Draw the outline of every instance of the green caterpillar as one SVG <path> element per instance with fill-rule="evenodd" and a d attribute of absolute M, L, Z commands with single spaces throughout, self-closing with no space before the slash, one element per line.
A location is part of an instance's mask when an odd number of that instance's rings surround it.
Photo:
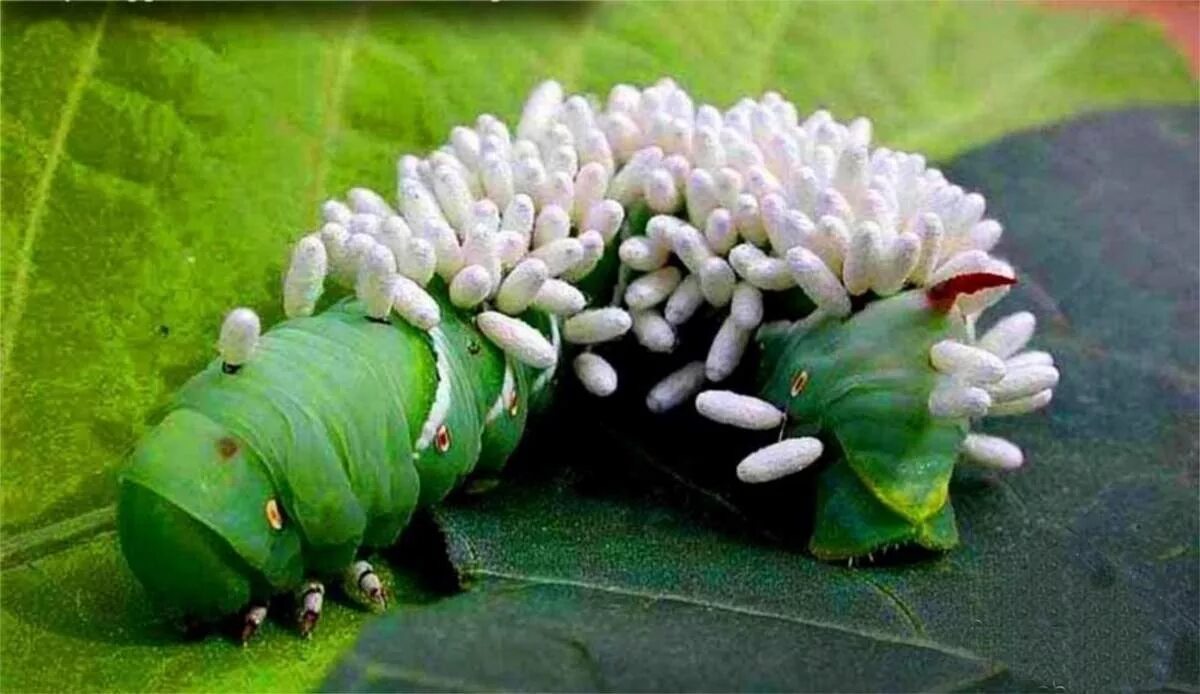
<path fill-rule="evenodd" d="M 822 110 L 801 122 L 793 105 L 773 92 L 722 112 L 695 104 L 672 80 L 646 88 L 614 87 L 605 107 L 548 82 L 533 91 L 514 135 L 492 115 L 452 131 L 449 144 L 425 158 L 401 157 L 395 205 L 365 188 L 324 206 L 325 226 L 299 240 L 283 286 L 286 321 L 263 333 L 252 310 L 235 309 L 221 328 L 220 357 L 176 394 L 163 420 L 141 441 L 120 481 L 119 533 L 129 564 L 153 598 L 196 620 L 243 613 L 243 639 L 255 632 L 273 595 L 297 593 L 303 634 L 315 627 L 328 577 L 341 576 L 373 605 L 385 602 L 384 587 L 361 554 L 394 543 L 417 509 L 439 502 L 471 477 L 494 478 L 517 445 L 530 413 L 546 405 L 569 343 L 574 373 L 589 392 L 604 397 L 617 390 L 617 372 L 603 356 L 604 344 L 630 333 L 650 352 L 672 352 L 683 325 L 700 313 L 724 318 L 704 361 L 686 364 L 650 390 L 646 406 L 658 413 L 692 400 L 700 414 L 724 424 L 773 432 L 778 440 L 748 454 L 736 469 L 744 483 L 768 482 L 821 461 L 811 552 L 821 559 L 851 560 L 906 543 L 943 551 L 958 543 L 947 483 L 959 457 L 996 468 L 1018 468 L 1024 456 L 1008 441 L 970 431 L 979 418 L 1029 412 L 1048 403 L 1059 375 L 1049 354 L 1022 350 L 1034 331 L 1031 314 L 1014 314 L 976 338 L 977 318 L 1015 282 L 1013 268 L 989 254 L 1002 230 L 983 216 L 983 199 L 951 185 L 921 157 L 869 146 L 872 128 L 864 118 L 843 126 Z M 703 388 L 730 378 L 748 354 L 757 362 L 756 396 Z M 316 314 L 329 281 L 355 291 Z"/>
<path fill-rule="evenodd" d="M 297 318 L 280 324 L 260 339 L 253 359 L 232 375 L 217 361 L 190 381 L 176 396 L 166 417 L 140 444 L 122 478 L 119 523 L 123 549 L 131 566 L 155 597 L 197 617 L 235 613 L 254 599 L 296 589 L 309 575 L 336 575 L 352 565 L 359 549 L 392 545 L 417 507 L 439 502 L 470 474 L 496 474 L 519 441 L 530 407 L 548 392 L 550 382 L 542 372 L 512 361 L 473 328 L 468 318 L 445 302 L 439 327 L 428 333 L 397 320 L 389 324 L 366 320 L 362 303 L 345 299 L 317 316 Z M 444 419 L 427 419 L 440 397 Z"/>

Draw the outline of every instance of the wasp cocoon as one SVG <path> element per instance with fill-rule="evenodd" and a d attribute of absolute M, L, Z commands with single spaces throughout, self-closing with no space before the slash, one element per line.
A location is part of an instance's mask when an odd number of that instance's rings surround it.
<path fill-rule="evenodd" d="M 598 163 L 588 163 L 581 168 L 576 176 L 574 183 L 574 195 L 572 206 L 569 211 L 571 218 L 577 225 L 582 226 L 593 206 L 599 203 L 607 189 L 609 175 L 604 166 Z"/>
<path fill-rule="evenodd" d="M 606 180 L 605 187 L 607 187 L 607 181 L 614 173 L 616 165 L 613 150 L 603 132 L 597 128 L 592 128 L 587 131 L 577 144 L 581 172 L 586 165 L 594 163 L 601 165 L 606 174 Z"/>
<path fill-rule="evenodd" d="M 393 307 L 407 322 L 422 330 L 428 331 L 436 327 L 440 322 L 440 309 L 435 299 L 419 285 L 406 277 L 397 275 L 393 283 Z"/>
<path fill-rule="evenodd" d="M 1003 229 L 1002 225 L 994 220 L 988 219 L 979 222 L 972 226 L 968 234 L 968 242 L 970 246 L 985 251 L 989 251 L 997 244 L 1003 233 Z"/>
<path fill-rule="evenodd" d="M 698 361 L 694 361 L 674 372 L 656 384 L 647 395 L 646 402 L 647 408 L 654 413 L 660 413 L 668 411 L 676 407 L 692 397 L 703 387 L 705 380 L 705 363 Z"/>
<path fill-rule="evenodd" d="M 497 204 L 490 199 L 485 198 L 475 201 L 471 208 L 472 228 L 485 231 L 492 236 L 500 231 L 500 213 Z"/>
<path fill-rule="evenodd" d="M 363 302 L 367 316 L 379 320 L 385 319 L 391 311 L 393 301 L 394 289 L 393 283 L 396 271 L 396 263 L 391 253 L 386 247 L 377 244 L 370 248 L 360 266 L 355 287 L 356 296 Z"/>
<path fill-rule="evenodd" d="M 700 393 L 696 398 L 695 405 L 698 412 L 706 418 L 724 424 L 750 430 L 765 430 L 777 428 L 784 421 L 784 413 L 770 403 L 761 399 L 725 390 L 711 390 Z"/>
<path fill-rule="evenodd" d="M 987 410 L 987 416 L 1010 416 L 1030 413 L 1047 405 L 1052 400 L 1053 390 L 1047 389 L 1032 395 L 992 404 Z"/>
<path fill-rule="evenodd" d="M 940 261 L 944 236 L 944 231 L 940 217 L 933 213 L 924 213 L 917 219 L 916 232 L 921 241 L 921 245 L 917 260 L 910 274 L 912 281 L 919 285 L 926 285 Z"/>
<path fill-rule="evenodd" d="M 714 256 L 704 261 L 699 274 L 701 290 L 706 300 L 715 307 L 722 308 L 730 304 L 737 282 L 737 278 L 729 264 L 722 258 Z"/>
<path fill-rule="evenodd" d="M 706 220 L 704 233 L 705 239 L 711 249 L 719 255 L 726 255 L 737 244 L 738 236 L 731 214 L 724 208 L 716 208 L 711 211 Z"/>
<path fill-rule="evenodd" d="M 788 208 L 788 204 L 781 195 L 770 193 L 760 200 L 760 212 L 763 226 L 771 246 L 779 256 L 783 256 L 791 249 L 805 242 L 812 233 L 813 224 L 799 212 Z"/>
<path fill-rule="evenodd" d="M 819 439 L 809 437 L 787 439 L 760 449 L 752 453 L 740 462 L 737 468 L 737 475 L 740 481 L 747 483 L 761 483 L 775 480 L 802 470 L 820 458 L 823 452 L 823 446 Z"/>
<path fill-rule="evenodd" d="M 373 237 L 377 237 L 382 226 L 383 218 L 377 215 L 369 213 L 355 213 L 351 217 L 348 229 L 352 235 L 359 234 L 364 234 Z"/>
<path fill-rule="evenodd" d="M 651 308 L 665 301 L 679 284 L 683 276 L 677 267 L 665 267 L 644 275 L 630 283 L 626 289 L 624 296 L 625 303 L 633 310 L 643 310 Z"/>
<path fill-rule="evenodd" d="M 987 253 L 977 250 L 970 250 L 958 253 L 948 259 L 937 268 L 930 276 L 928 282 L 933 285 L 960 275 L 989 272 L 993 269 L 992 259 Z"/>
<path fill-rule="evenodd" d="M 590 209 L 581 228 L 588 230 L 594 230 L 599 232 L 607 245 L 616 236 L 625 218 L 624 208 L 616 200 L 604 199 L 593 205 Z"/>
<path fill-rule="evenodd" d="M 437 264 L 437 256 L 433 245 L 425 239 L 413 237 L 404 244 L 403 252 L 395 256 L 397 271 L 402 275 L 422 286 L 427 285 L 435 273 Z"/>
<path fill-rule="evenodd" d="M 393 214 L 382 220 L 375 233 L 376 241 L 389 249 L 395 257 L 399 257 L 404 251 L 408 242 L 413 236 L 410 228 L 401 216 Z"/>
<path fill-rule="evenodd" d="M 221 327 L 218 343 L 218 347 L 222 361 L 230 367 L 238 367 L 249 361 L 255 351 L 261 332 L 261 324 L 258 316 L 252 309 L 241 307 L 233 310 L 226 316 Z"/>
<path fill-rule="evenodd" d="M 592 229 L 581 234 L 577 237 L 583 250 L 583 257 L 563 274 L 564 279 L 573 282 L 577 282 L 588 276 L 599 264 L 604 255 L 605 243 L 601 233 Z"/>
<path fill-rule="evenodd" d="M 899 291 L 904 285 L 917 262 L 921 244 L 919 238 L 914 234 L 907 232 L 901 234 L 894 239 L 883 261 L 876 268 L 873 279 L 873 289 L 879 296 L 889 296 Z"/>
<path fill-rule="evenodd" d="M 702 234 L 695 228 L 685 223 L 678 223 L 669 234 L 672 249 L 692 274 L 700 274 L 703 265 L 706 261 L 714 256 Z"/>
<path fill-rule="evenodd" d="M 495 202 L 498 207 L 507 208 L 513 198 L 514 192 L 513 175 L 510 163 L 499 155 L 489 155 L 484 158 L 481 165 L 481 177 L 484 191 L 488 198 Z"/>
<path fill-rule="evenodd" d="M 761 289 L 771 291 L 783 291 L 796 285 L 787 261 L 779 258 L 766 257 L 761 260 L 751 263 L 747 269 L 746 281 Z"/>
<path fill-rule="evenodd" d="M 766 246 L 769 241 L 763 226 L 758 201 L 753 195 L 745 193 L 737 196 L 731 207 L 735 226 L 740 236 L 749 242 L 759 246 Z"/>
<path fill-rule="evenodd" d="M 535 206 L 530 196 L 523 194 L 516 194 L 506 206 L 502 215 L 501 231 L 513 231 L 531 239 L 535 219 Z"/>
<path fill-rule="evenodd" d="M 639 343 L 649 351 L 659 353 L 668 353 L 674 350 L 676 342 L 676 337 L 673 327 L 657 311 L 649 310 L 635 311 L 632 315 L 633 324 L 632 328 Z"/>
<path fill-rule="evenodd" d="M 436 272 L 445 282 L 450 282 L 464 264 L 463 249 L 454 230 L 444 222 L 434 222 L 421 230 L 421 237 L 428 241 L 434 248 L 436 257 Z"/>
<path fill-rule="evenodd" d="M 722 126 L 719 122 L 710 126 L 698 126 L 693 133 L 693 160 L 698 168 L 710 170 L 718 170 L 725 165 L 724 149 L 720 142 L 717 131 Z"/>
<path fill-rule="evenodd" d="M 935 369 L 943 373 L 954 376 L 974 385 L 993 383 L 1005 377 L 1006 365 L 1000 358 L 985 350 L 952 340 L 943 340 L 933 345 L 930 350 L 930 360 Z"/>
<path fill-rule="evenodd" d="M 862 222 L 851 240 L 843 266 L 843 281 L 846 291 L 853 296 L 861 295 L 870 289 L 874 281 L 874 272 L 880 256 L 880 228 L 873 222 Z"/>
<path fill-rule="evenodd" d="M 663 152 L 660 148 L 652 146 L 641 149 L 634 153 L 624 167 L 614 175 L 609 187 L 609 196 L 619 202 L 623 207 L 627 207 L 642 197 L 644 182 L 651 172 L 659 167 L 663 158 Z"/>
<path fill-rule="evenodd" d="M 728 255 L 728 260 L 731 266 L 740 277 L 748 280 L 752 272 L 752 266 L 756 263 L 767 258 L 766 254 L 755 246 L 749 243 L 741 243 L 732 248 Z"/>
<path fill-rule="evenodd" d="M 1036 320 L 1033 314 L 1028 312 L 1018 312 L 1005 317 L 993 325 L 978 341 L 978 346 L 1004 359 L 1014 355 L 1024 347 L 1031 338 L 1036 326 Z"/>
<path fill-rule="evenodd" d="M 928 402 L 929 411 L 934 417 L 945 418 L 976 417 L 986 414 L 993 401 L 987 392 L 981 388 L 949 381 L 938 386 L 931 392 Z"/>
<path fill-rule="evenodd" d="M 531 305 L 535 308 L 559 316 L 571 316 L 583 310 L 587 303 L 587 299 L 579 290 L 567 282 L 552 278 L 545 281 L 534 298 Z"/>
<path fill-rule="evenodd" d="M 1053 366 L 1055 362 L 1052 355 L 1047 352 L 1038 350 L 1032 350 L 1021 352 L 1007 359 L 1004 363 L 1007 369 L 1014 369 L 1029 366 Z"/>
<path fill-rule="evenodd" d="M 968 460 L 981 466 L 993 469 L 1004 470 L 1013 470 L 1021 467 L 1024 461 L 1023 454 L 1019 447 L 1000 437 L 972 433 L 967 435 L 962 444 L 962 452 Z"/>
<path fill-rule="evenodd" d="M 557 350 L 541 333 L 524 321 L 493 311 L 484 311 L 477 316 L 476 322 L 481 332 L 504 351 L 515 359 L 534 368 L 547 370 L 557 362 Z"/>
<path fill-rule="evenodd" d="M 496 236 L 496 249 L 503 270 L 511 270 L 525 258 L 529 249 L 529 241 L 528 237 L 513 231 L 500 231 Z"/>
<path fill-rule="evenodd" d="M 446 220 L 439 204 L 433 194 L 419 179 L 413 178 L 401 179 L 398 188 L 400 208 L 403 216 L 412 230 L 421 231 L 434 224 L 445 224 Z"/>
<path fill-rule="evenodd" d="M 456 307 L 466 309 L 473 308 L 483 302 L 492 291 L 492 276 L 488 269 L 480 265 L 469 265 L 457 273 L 450 284 L 449 291 L 450 300 Z"/>
<path fill-rule="evenodd" d="M 713 340 L 708 353 L 705 364 L 708 379 L 715 382 L 720 382 L 729 376 L 739 364 L 744 353 L 750 337 L 750 331 L 741 328 L 730 316 L 724 321 Z"/>
<path fill-rule="evenodd" d="M 746 282 L 740 282 L 734 289 L 731 304 L 730 318 L 741 329 L 747 331 L 753 330 L 761 324 L 764 317 L 763 296 L 760 290 Z"/>
<path fill-rule="evenodd" d="M 686 201 L 688 216 L 694 225 L 706 224 L 713 210 L 719 207 L 720 203 L 715 182 L 711 173 L 703 168 L 699 168 L 690 172 L 686 185 Z"/>
<path fill-rule="evenodd" d="M 554 241 L 566 238 L 570 235 L 570 220 L 566 211 L 557 205 L 553 204 L 542 208 L 535 221 L 533 235 L 533 247 L 537 248 Z"/>
<path fill-rule="evenodd" d="M 502 278 L 502 263 L 499 251 L 497 234 L 486 230 L 483 226 L 477 226 L 468 230 L 462 247 L 464 264 L 468 266 L 473 265 L 481 266 L 489 273 L 491 280 L 491 292 L 497 288 Z"/>
<path fill-rule="evenodd" d="M 1028 397 L 1047 389 L 1052 389 L 1057 385 L 1059 378 L 1059 372 L 1054 366 L 1032 365 L 1008 370 L 1002 379 L 985 387 L 994 402 L 1000 402 Z"/>
<path fill-rule="evenodd" d="M 648 205 L 653 211 L 661 213 L 672 213 L 680 206 L 680 196 L 673 177 L 665 168 L 658 168 L 649 172 L 643 182 L 644 189 L 643 193 Z"/>
<path fill-rule="evenodd" d="M 325 222 L 330 223 L 335 223 L 344 226 L 349 224 L 353 212 L 349 207 L 340 201 L 336 200 L 329 200 L 322 204 L 322 216 Z"/>
<path fill-rule="evenodd" d="M 804 247 L 796 247 L 787 252 L 787 261 L 795 281 L 809 298 L 819 307 L 831 315 L 841 317 L 849 315 L 852 309 L 850 298 L 842 284 L 829 268 L 816 254 Z"/>
<path fill-rule="evenodd" d="M 698 277 L 694 275 L 688 275 L 679 284 L 668 299 L 664 311 L 664 318 L 673 325 L 678 326 L 687 322 L 705 301 Z"/>
<path fill-rule="evenodd" d="M 577 238 L 562 238 L 548 243 L 533 250 L 529 256 L 542 260 L 546 265 L 551 276 L 556 277 L 562 274 L 581 261 L 584 255 L 583 246 Z"/>
<path fill-rule="evenodd" d="M 558 110 L 564 99 L 563 89 L 557 81 L 549 80 L 538 85 L 525 102 L 517 128 L 518 137 L 524 139 L 537 139 L 544 130 L 549 126 Z"/>
<path fill-rule="evenodd" d="M 850 243 L 850 234 L 845 224 L 840 218 L 826 215 L 819 219 L 816 228 L 810 241 L 810 250 L 816 254 L 838 278 L 842 277 L 844 262 Z"/>
<path fill-rule="evenodd" d="M 499 310 L 510 315 L 518 315 L 527 309 L 549 277 L 549 271 L 544 262 L 535 258 L 527 258 L 519 263 L 504 279 L 496 295 L 496 305 Z"/>
<path fill-rule="evenodd" d="M 609 341 L 620 337 L 632 328 L 632 318 L 625 310 L 612 307 L 587 310 L 568 318 L 563 325 L 563 336 L 569 342 L 577 344 L 594 344 Z"/>
<path fill-rule="evenodd" d="M 669 249 L 643 236 L 634 236 L 624 240 L 618 248 L 618 255 L 623 264 L 635 270 L 643 272 L 652 272 L 664 266 L 669 257 Z"/>
<path fill-rule="evenodd" d="M 573 207 L 574 194 L 573 171 L 551 170 L 548 174 L 547 180 L 539 200 L 542 207 L 553 205 L 568 211 Z M 562 151 L 574 157 L 574 149 L 565 146 Z M 570 164 L 574 164 L 573 158 Z"/>
<path fill-rule="evenodd" d="M 328 269 L 326 249 L 319 234 L 310 234 L 299 241 L 294 249 L 290 266 L 284 280 L 284 311 L 288 318 L 311 315 L 323 291 L 324 280 Z"/>
<path fill-rule="evenodd" d="M 573 360 L 573 369 L 579 381 L 589 393 L 599 397 L 607 397 L 617 390 L 618 377 L 614 368 L 602 357 L 590 352 L 582 352 Z"/>
<path fill-rule="evenodd" d="M 360 213 L 367 213 L 381 217 L 385 217 L 395 214 L 390 205 L 377 193 L 367 188 L 357 187 L 350 190 L 347 196 L 354 211 Z"/>
<path fill-rule="evenodd" d="M 326 250 L 328 269 L 328 274 L 333 276 L 336 281 L 343 282 L 349 273 L 347 266 L 347 246 L 350 236 L 348 232 L 342 225 L 333 222 L 324 224 L 320 232 L 320 237 Z"/>

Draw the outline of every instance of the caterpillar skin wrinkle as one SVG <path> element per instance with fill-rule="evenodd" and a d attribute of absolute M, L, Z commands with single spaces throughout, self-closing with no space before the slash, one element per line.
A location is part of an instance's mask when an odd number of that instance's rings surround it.
<path fill-rule="evenodd" d="M 721 424 L 763 432 L 764 444 L 735 466 L 740 481 L 764 484 L 815 465 L 817 491 L 810 550 L 817 558 L 850 562 L 905 544 L 946 551 L 959 542 L 948 487 L 956 463 L 1010 471 L 1025 462 L 1017 445 L 977 431 L 983 418 L 1027 413 L 1047 405 L 1060 376 L 1049 353 L 1025 350 L 1036 324 L 1028 312 L 1006 316 L 978 335 L 981 313 L 1004 297 L 1017 275 L 991 252 L 1003 228 L 986 217 L 983 197 L 952 185 L 920 156 L 871 146 L 871 123 L 860 118 L 844 126 L 823 110 L 801 120 L 795 106 L 773 91 L 725 110 L 699 105 L 669 78 L 644 89 L 618 84 L 604 104 L 547 81 L 533 90 L 514 131 L 491 114 L 451 131 L 448 143 L 425 158 L 401 156 L 394 197 L 358 187 L 322 206 L 323 226 L 298 240 L 282 284 L 286 320 L 265 331 L 250 308 L 231 310 L 219 334 L 219 357 L 175 394 L 161 422 L 140 441 L 120 479 L 118 523 L 121 546 L 131 568 L 154 600 L 189 620 L 205 622 L 240 614 L 243 641 L 255 634 L 275 596 L 294 595 L 300 633 L 315 629 L 330 579 L 366 605 L 384 606 L 387 590 L 363 555 L 394 543 L 417 510 L 439 502 L 470 478 L 494 479 L 520 440 L 528 417 L 549 402 L 558 373 L 573 372 L 588 392 L 603 398 L 620 388 L 619 371 L 604 356 L 607 346 L 630 335 L 650 352 L 674 352 L 684 324 L 700 316 L 720 322 L 705 360 L 682 364 L 649 391 L 645 403 L 654 413 L 691 403 L 702 416 Z M 753 360 L 754 393 L 726 389 L 742 360 Z"/>

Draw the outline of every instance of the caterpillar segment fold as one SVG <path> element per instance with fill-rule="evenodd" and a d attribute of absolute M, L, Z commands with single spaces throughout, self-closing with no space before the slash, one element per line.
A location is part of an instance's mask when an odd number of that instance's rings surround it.
<path fill-rule="evenodd" d="M 495 479 L 523 434 L 528 416 L 548 403 L 562 362 L 592 395 L 607 396 L 617 390 L 617 371 L 602 353 L 614 340 L 637 340 L 647 351 L 678 354 L 690 339 L 706 357 L 677 366 L 646 394 L 646 407 L 660 413 L 693 401 L 701 415 L 762 434 L 765 440 L 736 467 L 738 479 L 760 484 L 813 467 L 817 492 L 810 550 L 819 558 L 849 562 L 887 547 L 911 544 L 942 551 L 958 542 L 948 480 L 959 459 L 997 471 L 1017 468 L 1025 461 L 1015 444 L 975 431 L 982 418 L 1027 413 L 1049 404 L 1060 375 L 1051 355 L 1027 348 L 1036 327 L 1032 314 L 1015 313 L 975 336 L 984 312 L 1006 295 L 1017 273 L 994 253 L 1004 229 L 987 216 L 983 197 L 953 184 L 921 156 L 874 145 L 867 119 L 841 123 L 825 110 L 806 115 L 776 92 L 741 100 L 725 111 L 696 101 L 669 78 L 643 88 L 617 84 L 603 101 L 567 93 L 554 81 L 536 87 L 514 125 L 489 114 L 451 129 L 446 144 L 424 157 L 404 153 L 396 162 L 397 185 L 384 194 L 360 187 L 320 206 L 311 229 L 299 235 L 281 284 L 285 320 L 264 331 L 254 310 L 235 308 L 221 325 L 216 359 L 173 397 L 163 418 L 138 444 L 120 481 L 119 536 L 128 562 L 151 596 L 192 620 L 243 614 L 243 633 L 254 634 L 274 597 L 296 595 L 302 633 L 314 628 L 329 580 L 380 605 L 384 588 L 361 555 L 393 543 L 415 513 L 475 479 Z M 691 324 L 721 326 L 705 334 Z"/>

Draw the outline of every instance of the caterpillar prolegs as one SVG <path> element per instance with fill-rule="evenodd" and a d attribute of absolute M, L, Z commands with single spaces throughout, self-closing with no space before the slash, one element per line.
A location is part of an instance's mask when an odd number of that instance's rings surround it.
<path fill-rule="evenodd" d="M 704 360 L 684 364 L 648 392 L 645 404 L 657 413 L 691 402 L 704 417 L 774 438 L 736 465 L 739 480 L 762 484 L 816 465 L 818 491 L 810 549 L 819 559 L 852 560 L 907 543 L 944 551 L 958 542 L 947 485 L 959 459 L 1003 470 L 1021 466 L 1022 451 L 1003 439 L 972 431 L 983 417 L 1026 413 L 1048 404 L 1059 375 L 1046 352 L 1023 351 L 1035 328 L 1032 314 L 1014 313 L 977 337 L 978 318 L 1016 282 L 1012 267 L 990 254 L 1003 230 L 984 214 L 984 199 L 949 183 L 920 156 L 872 147 L 869 120 L 841 124 L 823 110 L 801 120 L 795 106 L 773 91 L 720 112 L 665 79 L 647 89 L 615 86 L 604 105 L 547 81 L 532 92 L 514 133 L 494 115 L 451 130 L 449 143 L 424 158 L 402 156 L 393 200 L 361 187 L 323 205 L 324 226 L 298 240 L 282 287 L 286 321 L 263 333 L 255 312 L 236 308 L 221 327 L 219 358 L 177 393 L 163 421 L 141 441 L 121 479 L 118 528 L 132 570 L 154 597 L 195 619 L 242 613 L 246 637 L 261 623 L 273 595 L 296 593 L 302 632 L 315 626 L 328 578 L 342 576 L 352 593 L 381 605 L 385 590 L 360 553 L 395 542 L 416 509 L 440 501 L 471 476 L 497 475 L 522 435 L 528 414 L 546 401 L 565 360 L 587 391 L 605 397 L 619 388 L 618 371 L 603 357 L 604 345 L 631 333 L 647 351 L 674 352 L 684 325 L 701 315 L 721 322 Z M 727 380 L 748 354 L 758 367 L 754 394 L 705 387 Z M 354 292 L 315 312 L 329 282 Z"/>

